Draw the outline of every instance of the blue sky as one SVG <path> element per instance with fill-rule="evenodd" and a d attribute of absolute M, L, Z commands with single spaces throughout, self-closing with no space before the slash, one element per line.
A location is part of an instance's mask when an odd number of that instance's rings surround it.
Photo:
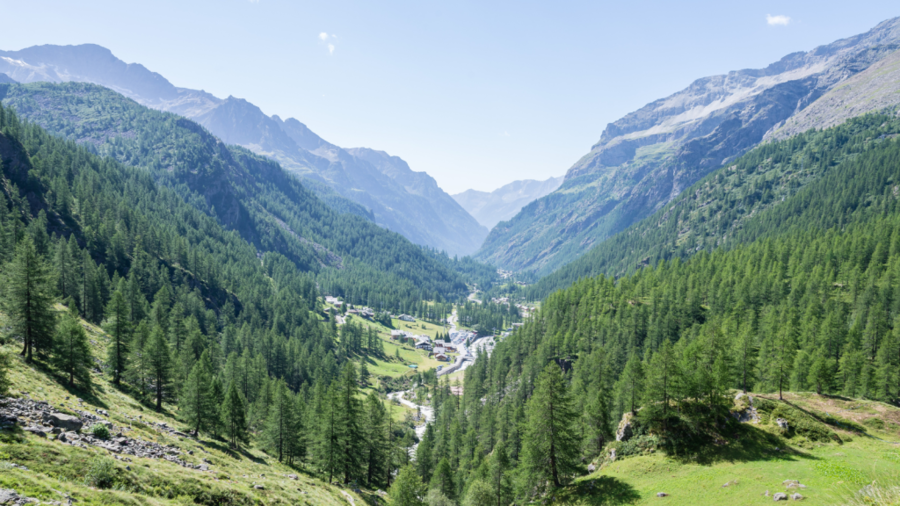
<path fill-rule="evenodd" d="M 0 0 L 4 19 L 0 47 L 8 51 L 38 44 L 100 43 L 126 62 L 139 62 L 179 86 L 205 90 L 223 98 L 231 95 L 253 101 L 266 113 L 299 119 L 330 142 L 346 147 L 370 146 L 404 158 L 414 170 L 426 170 L 450 194 L 468 189 L 491 190 L 515 179 L 543 179 L 564 174 L 599 138 L 606 124 L 649 102 L 678 91 L 697 78 L 743 68 L 762 67 L 794 51 L 802 51 L 868 30 L 882 20 L 900 15 L 900 4 L 894 1 L 756 1 L 750 2 L 656 1 L 583 2 L 565 1 L 381 1 L 216 0 L 92 1 L 68 2 Z"/>

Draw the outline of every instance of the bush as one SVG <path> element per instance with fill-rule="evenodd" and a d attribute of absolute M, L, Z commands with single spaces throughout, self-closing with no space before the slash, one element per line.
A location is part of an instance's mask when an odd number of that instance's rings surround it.
<path fill-rule="evenodd" d="M 886 426 L 884 422 L 881 418 L 877 417 L 872 417 L 867 419 L 862 423 L 874 429 L 879 430 L 884 430 Z"/>
<path fill-rule="evenodd" d="M 616 459 L 627 456 L 648 454 L 653 452 L 659 447 L 660 441 L 656 435 L 641 435 L 630 438 L 628 441 L 616 441 L 607 445 L 607 449 L 616 449 Z"/>
<path fill-rule="evenodd" d="M 110 488 L 115 484 L 116 478 L 116 470 L 113 460 L 103 457 L 97 457 L 91 463 L 91 465 L 86 475 L 85 482 L 86 486 L 91 486 L 102 489 Z"/>
<path fill-rule="evenodd" d="M 771 413 L 769 417 L 770 423 L 774 423 L 777 418 L 782 418 L 788 421 L 788 430 L 785 436 L 790 438 L 794 435 L 799 435 L 805 437 L 811 441 L 820 442 L 842 442 L 839 436 L 832 431 L 824 424 L 820 422 L 811 416 L 799 410 L 793 408 L 785 404 L 779 404 Z"/>
<path fill-rule="evenodd" d="M 90 433 L 95 437 L 106 440 L 110 437 L 110 433 L 108 427 L 102 424 L 94 424 L 90 429 Z"/>
<path fill-rule="evenodd" d="M 821 414 L 821 420 L 826 424 L 857 433 L 866 433 L 867 429 L 863 426 L 853 421 L 834 415 Z"/>

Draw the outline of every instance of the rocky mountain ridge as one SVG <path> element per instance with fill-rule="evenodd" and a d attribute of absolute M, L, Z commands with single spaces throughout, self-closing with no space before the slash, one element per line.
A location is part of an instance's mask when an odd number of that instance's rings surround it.
<path fill-rule="evenodd" d="M 900 38 L 900 17 L 881 23 L 868 32 L 804 52 L 793 53 L 763 69 L 741 70 L 697 80 L 684 90 L 654 102 L 608 125 L 592 150 L 570 168 L 561 187 L 554 192 L 526 206 L 513 219 L 494 228 L 476 257 L 510 270 L 530 270 L 546 274 L 575 259 L 603 240 L 650 215 L 711 171 L 734 159 L 762 141 L 768 132 L 777 128 L 840 85 L 896 52 Z"/>
<path fill-rule="evenodd" d="M 471 189 L 452 196 L 455 200 L 484 226 L 491 229 L 500 222 L 511 219 L 527 204 L 557 189 L 563 183 L 563 177 L 552 177 L 544 181 L 528 180 L 520 180 L 509 183 L 491 192 L 484 192 Z"/>
<path fill-rule="evenodd" d="M 227 143 L 236 144 L 277 161 L 289 171 L 313 183 L 308 186 L 336 209 L 346 212 L 352 205 L 335 201 L 336 194 L 365 208 L 361 210 L 350 209 L 354 214 L 365 215 L 380 225 L 399 233 L 416 243 L 456 254 L 470 254 L 478 248 L 488 232 L 426 174 L 414 172 L 399 158 L 387 164 L 374 164 L 367 160 L 371 155 L 361 156 L 367 149 L 346 150 L 324 140 L 295 118 L 283 120 L 276 115 L 268 116 L 249 101 L 232 97 L 220 99 L 204 91 L 176 87 L 163 77 L 139 64 L 126 64 L 102 46 L 89 44 L 77 46 L 36 46 L 17 51 L 0 51 L 0 71 L 20 83 L 77 81 L 98 84 L 118 92 L 148 107 L 181 115 L 193 120 Z"/>

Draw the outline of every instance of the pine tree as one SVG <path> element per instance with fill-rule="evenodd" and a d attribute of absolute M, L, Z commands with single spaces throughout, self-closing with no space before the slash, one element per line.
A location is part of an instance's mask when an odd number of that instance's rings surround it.
<path fill-rule="evenodd" d="M 434 491 L 438 491 L 444 496 L 452 500 L 456 497 L 456 487 L 453 478 L 453 471 L 447 458 L 442 458 L 436 467 L 431 479 L 429 488 Z"/>
<path fill-rule="evenodd" d="M 637 354 L 632 354 L 627 363 L 617 384 L 617 398 L 619 406 L 628 411 L 634 414 L 637 410 L 638 404 L 643 394 L 644 376 L 643 364 Z"/>
<path fill-rule="evenodd" d="M 106 320 L 103 326 L 110 338 L 110 343 L 108 349 L 108 363 L 113 375 L 113 383 L 118 385 L 122 376 L 126 372 L 130 341 L 130 324 L 128 308 L 123 293 L 125 287 L 124 280 L 121 280 L 117 289 L 113 294 L 106 308 Z"/>
<path fill-rule="evenodd" d="M 338 425 L 339 421 L 340 399 L 336 386 L 333 382 L 326 391 L 319 389 L 324 388 L 320 382 L 317 392 L 321 406 L 320 410 L 318 434 L 316 448 L 316 458 L 318 462 L 318 467 L 329 476 L 328 483 L 332 483 L 335 472 L 340 472 L 341 456 L 341 443 Z"/>
<path fill-rule="evenodd" d="M 559 366 L 551 361 L 538 377 L 536 388 L 526 407 L 526 430 L 523 443 L 522 455 L 519 465 L 523 486 L 529 487 L 534 486 L 540 490 L 548 484 L 553 487 L 560 487 L 579 471 L 577 465 L 579 457 L 577 438 L 573 432 L 576 416 L 572 409 L 564 378 Z"/>
<path fill-rule="evenodd" d="M 205 431 L 209 429 L 212 416 L 217 413 L 216 407 L 213 403 L 211 387 L 213 382 L 209 370 L 208 355 L 205 351 L 203 356 L 192 368 L 179 397 L 179 414 L 181 419 L 193 428 L 194 433 L 199 435 L 201 431 Z"/>
<path fill-rule="evenodd" d="M 54 340 L 54 347 L 53 360 L 55 367 L 67 377 L 67 383 L 72 386 L 76 380 L 84 386 L 89 386 L 91 382 L 90 371 L 93 360 L 86 333 L 76 318 L 71 315 L 66 315 L 62 320 L 57 330 L 57 334 Z"/>
<path fill-rule="evenodd" d="M 4 281 L 5 289 L 3 301 L 3 308 L 7 316 L 13 335 L 19 335 L 23 341 L 23 348 L 21 354 L 29 363 L 33 358 L 33 352 L 43 356 L 51 351 L 56 325 L 56 318 L 53 310 L 52 289 L 49 271 L 44 261 L 38 254 L 31 238 L 26 236 L 17 246 L 15 256 L 7 268 Z"/>
<path fill-rule="evenodd" d="M 283 380 L 279 380 L 276 385 L 272 403 L 270 407 L 263 434 L 264 440 L 264 447 L 275 455 L 280 463 L 295 445 L 294 438 L 298 435 L 294 433 L 295 426 L 294 401 Z"/>
<path fill-rule="evenodd" d="M 827 349 L 823 344 L 817 351 L 810 366 L 807 381 L 811 385 L 815 386 L 817 394 L 821 395 L 832 392 L 835 377 L 836 363 L 835 359 L 829 354 Z"/>
<path fill-rule="evenodd" d="M 381 400 L 373 391 L 367 396 L 365 409 L 367 425 L 366 429 L 364 455 L 366 471 L 366 483 L 371 488 L 381 484 L 385 471 L 389 467 L 385 461 L 388 457 L 387 428 L 387 413 Z"/>
<path fill-rule="evenodd" d="M 212 407 L 208 431 L 213 435 L 213 437 L 218 439 L 224 429 L 224 423 L 220 414 L 219 407 L 224 403 L 225 393 L 221 380 L 218 376 L 213 376 L 210 389 L 212 401 Z"/>
<path fill-rule="evenodd" d="M 490 478 L 490 485 L 493 490 L 495 501 L 491 501 L 498 506 L 509 505 L 512 501 L 512 488 L 508 473 L 509 469 L 511 465 L 507 454 L 505 441 L 501 439 L 494 448 L 491 459 L 489 468 Z"/>
<path fill-rule="evenodd" d="M 664 432 L 668 429 L 668 421 L 670 405 L 678 375 L 678 366 L 676 362 L 675 355 L 671 342 L 667 338 L 651 359 L 647 371 L 646 385 L 644 393 L 644 409 L 641 413 L 642 417 L 652 421 L 662 420 Z"/>
<path fill-rule="evenodd" d="M 419 476 L 411 465 L 407 465 L 401 469 L 396 479 L 390 488 L 389 493 L 392 506 L 424 506 L 425 503 L 419 498 L 423 496 L 423 491 L 424 487 Z"/>
<path fill-rule="evenodd" d="M 361 448 L 363 447 L 363 439 L 364 435 L 360 421 L 364 412 L 357 397 L 358 389 L 356 370 L 352 362 L 346 362 L 343 368 L 338 383 L 338 415 L 337 426 L 339 443 L 341 450 L 339 457 L 341 469 L 344 475 L 344 483 L 348 483 L 359 476 Z"/>
<path fill-rule="evenodd" d="M 249 440 L 247 430 L 247 426 L 245 412 L 246 410 L 244 401 L 234 382 L 230 382 L 224 401 L 221 406 L 220 414 L 225 426 L 225 433 L 231 447 L 238 448 L 241 443 L 247 443 Z"/>
<path fill-rule="evenodd" d="M 8 371 L 10 367 L 10 356 L 1 349 L 0 350 L 0 395 L 5 395 L 8 391 L 11 385 L 8 376 Z"/>
<path fill-rule="evenodd" d="M 157 411 L 162 411 L 162 400 L 170 394 L 172 369 L 171 358 L 168 342 L 162 329 L 155 324 L 145 347 L 145 354 L 147 358 L 148 364 L 149 375 L 153 383 L 155 403 Z"/>
<path fill-rule="evenodd" d="M 126 371 L 126 380 L 136 388 L 139 396 L 144 397 L 149 393 L 151 379 L 150 374 L 150 363 L 146 351 L 146 347 L 150 338 L 150 329 L 146 320 L 142 320 L 135 328 L 132 334 L 132 339 L 129 345 L 130 352 L 128 360 L 130 366 Z"/>

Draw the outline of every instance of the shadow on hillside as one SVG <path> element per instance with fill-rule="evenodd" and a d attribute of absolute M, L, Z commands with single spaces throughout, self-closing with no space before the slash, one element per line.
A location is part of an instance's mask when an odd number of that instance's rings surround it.
<path fill-rule="evenodd" d="M 104 409 L 108 409 L 108 404 L 98 396 L 105 392 L 104 388 L 99 384 L 92 381 L 87 384 L 76 383 L 72 385 L 68 384 L 67 378 L 49 365 L 43 360 L 35 360 L 30 363 L 22 362 L 25 366 L 29 366 L 63 388 L 72 397 L 81 399 L 87 404 Z M 91 379 L 93 379 L 93 373 L 91 373 Z"/>
<path fill-rule="evenodd" d="M 682 447 L 676 452 L 667 452 L 667 457 L 686 463 L 709 465 L 721 462 L 774 461 L 805 459 L 818 459 L 810 454 L 791 447 L 787 441 L 779 436 L 756 427 L 751 424 L 741 424 L 737 427 L 735 435 L 725 444 L 709 443 L 692 447 Z"/>
<path fill-rule="evenodd" d="M 600 476 L 594 479 L 580 481 L 564 489 L 557 494 L 555 503 L 575 503 L 593 506 L 607 506 L 633 504 L 638 502 L 641 498 L 637 491 L 629 484 L 609 476 Z"/>

